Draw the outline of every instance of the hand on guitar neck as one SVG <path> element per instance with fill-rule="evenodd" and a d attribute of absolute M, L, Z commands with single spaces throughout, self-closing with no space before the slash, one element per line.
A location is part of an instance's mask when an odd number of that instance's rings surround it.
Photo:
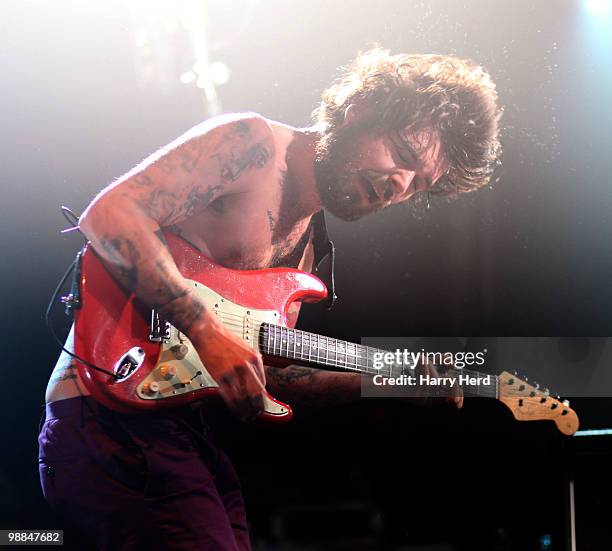
<path fill-rule="evenodd" d="M 423 400 L 434 400 L 437 402 L 452 404 L 459 409 L 463 407 L 463 392 L 460 385 L 453 385 L 449 390 L 446 386 L 444 395 L 436 397 L 431 395 L 431 392 L 428 386 L 422 385 L 416 388 L 415 397 L 419 403 L 428 403 Z M 438 379 L 441 375 L 435 365 L 428 361 L 417 363 L 414 374 L 418 377 L 428 377 Z"/>

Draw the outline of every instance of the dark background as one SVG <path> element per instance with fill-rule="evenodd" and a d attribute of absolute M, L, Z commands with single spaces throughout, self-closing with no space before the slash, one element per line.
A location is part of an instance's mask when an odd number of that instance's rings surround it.
<path fill-rule="evenodd" d="M 504 166 L 495 185 L 454 202 L 432 201 L 431 208 L 403 206 L 352 224 L 329 220 L 330 231 L 338 249 L 337 282 L 340 301 L 331 313 L 307 310 L 301 326 L 332 336 L 355 339 L 363 335 L 432 335 L 591 337 L 610 335 L 612 300 L 610 157 L 611 15 L 590 13 L 586 2 L 513 1 L 289 1 L 208 3 L 209 60 L 225 62 L 232 72 L 228 83 L 216 88 L 224 111 L 253 111 L 290 124 L 305 126 L 323 88 L 358 51 L 377 42 L 394 51 L 443 53 L 475 58 L 491 72 L 504 106 Z M 179 31 L 170 42 L 155 41 L 156 49 L 174 53 L 161 78 L 146 80 L 134 47 L 137 30 L 160 2 L 5 2 L 0 9 L 1 187 L 0 214 L 2 271 L 0 333 L 4 337 L 0 483 L 0 525 L 7 528 L 63 527 L 42 501 L 37 482 L 36 436 L 46 382 L 58 352 L 43 326 L 42 315 L 52 289 L 80 244 L 77 235 L 61 236 L 60 203 L 81 212 L 94 194 L 137 162 L 208 116 L 200 90 L 177 79 L 190 66 L 189 47 Z M 296 423 L 276 429 L 244 429 L 227 420 L 223 438 L 234 455 L 242 477 L 258 549 L 340 549 L 379 549 L 563 549 L 566 533 L 562 460 L 568 443 L 548 424 L 516 424 L 500 404 L 472 400 L 461 413 L 439 408 L 421 409 L 397 403 L 366 403 L 324 412 L 297 411 Z M 582 549 L 587 549 L 610 505 L 610 480 L 604 469 L 584 465 L 595 485 L 578 488 L 585 525 Z M 585 427 L 610 427 L 611 405 L 608 400 L 583 400 L 574 404 Z M 66 539 L 78 548 L 77 536 L 67 531 Z M 59 313 L 55 319 L 59 329 L 68 325 Z"/>

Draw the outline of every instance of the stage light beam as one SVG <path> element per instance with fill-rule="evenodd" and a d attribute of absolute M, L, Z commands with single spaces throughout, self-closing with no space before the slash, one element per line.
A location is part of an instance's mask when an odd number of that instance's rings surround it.
<path fill-rule="evenodd" d="M 612 0 L 586 0 L 585 4 L 587 9 L 592 15 L 600 17 L 604 17 L 609 16 L 612 11 Z"/>

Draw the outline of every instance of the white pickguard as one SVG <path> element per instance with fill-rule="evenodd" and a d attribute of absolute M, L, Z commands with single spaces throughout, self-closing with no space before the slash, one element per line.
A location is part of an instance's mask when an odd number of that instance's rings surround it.
<path fill-rule="evenodd" d="M 157 400 L 169 398 L 207 388 L 215 388 L 219 386 L 206 369 L 189 339 L 175 328 L 170 325 L 170 337 L 162 343 L 162 349 L 159 360 L 156 366 L 136 389 L 139 397 L 145 400 Z M 259 329 L 262 323 L 280 324 L 281 315 L 278 311 L 248 309 L 230 302 L 214 291 L 198 282 L 186 280 L 191 284 L 210 310 L 218 315 L 226 327 L 258 351 Z M 285 415 L 288 409 L 272 400 L 264 394 L 264 412 L 274 415 Z"/>

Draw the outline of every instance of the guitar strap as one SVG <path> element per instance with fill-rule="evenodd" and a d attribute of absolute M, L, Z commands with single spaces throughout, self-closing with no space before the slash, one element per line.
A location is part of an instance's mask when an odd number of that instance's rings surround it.
<path fill-rule="evenodd" d="M 335 263 L 335 248 L 333 243 L 329 238 L 326 223 L 324 211 L 320 210 L 312 217 L 314 234 L 313 238 L 314 256 L 314 268 L 313 273 L 323 281 L 327 287 L 328 291 L 328 295 L 324 304 L 328 310 L 332 308 L 336 300 L 334 271 Z"/>

